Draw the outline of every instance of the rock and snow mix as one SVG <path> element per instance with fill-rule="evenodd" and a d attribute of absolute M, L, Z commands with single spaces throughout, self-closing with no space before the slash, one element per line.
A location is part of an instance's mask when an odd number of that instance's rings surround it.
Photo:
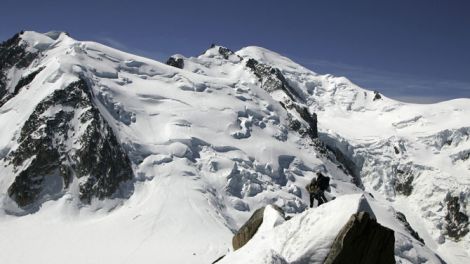
<path fill-rule="evenodd" d="M 367 195 L 354 194 L 342 196 L 315 209 L 307 210 L 286 222 L 277 211 L 269 206 L 265 209 L 263 222 L 255 235 L 245 246 L 223 258 L 220 263 L 261 263 L 265 264 L 272 263 L 323 263 L 328 254 L 337 234 L 353 214 L 361 211 L 366 212 L 385 226 L 395 231 L 395 254 L 397 263 L 440 263 L 440 259 L 430 250 L 417 241 L 412 239 L 400 221 L 393 218 L 393 209 L 385 207 Z"/>
<path fill-rule="evenodd" d="M 0 254 L 0 263 L 62 262 L 83 263 L 208 263 L 228 253 L 223 263 L 281 263 L 290 263 L 303 258 L 319 263 L 340 228 L 360 204 L 367 203 L 380 224 L 395 230 L 395 254 L 398 263 L 439 263 L 439 256 L 449 263 L 469 263 L 470 237 L 468 233 L 468 200 L 470 193 L 470 120 L 470 100 L 464 99 L 429 105 L 404 104 L 358 87 L 343 78 L 316 74 L 280 55 L 258 47 L 248 47 L 236 52 L 215 45 L 198 57 L 173 56 L 168 65 L 113 49 L 97 43 L 76 41 L 63 33 L 53 32 L 45 34 L 25 32 L 0 47 L 0 192 L 0 247 L 5 254 Z M 268 204 L 275 204 L 294 217 L 283 224 L 270 209 L 265 211 L 266 220 L 252 241 L 238 251 L 231 252 L 231 236 L 250 216 L 253 211 Z M 308 195 L 304 188 L 318 170 L 331 177 L 330 203 L 308 210 Z M 363 194 L 365 190 L 372 193 L 376 199 Z"/>

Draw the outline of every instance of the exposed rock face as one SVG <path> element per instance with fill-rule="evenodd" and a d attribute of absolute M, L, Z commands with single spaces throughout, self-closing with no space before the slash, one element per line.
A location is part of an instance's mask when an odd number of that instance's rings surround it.
<path fill-rule="evenodd" d="M 280 103 L 286 109 L 294 109 L 307 124 L 305 129 L 299 121 L 290 116 L 291 120 L 290 125 L 291 128 L 303 135 L 307 135 L 313 139 L 318 138 L 317 117 L 315 113 L 311 114 L 309 113 L 308 108 L 300 104 L 296 103 L 302 101 L 301 97 L 298 94 L 289 84 L 284 76 L 279 69 L 260 63 L 254 59 L 248 59 L 246 66 L 251 69 L 260 80 L 262 88 L 268 92 L 272 92 L 276 90 L 283 90 L 289 97 L 291 101 L 288 100 Z"/>
<path fill-rule="evenodd" d="M 266 207 L 263 207 L 256 210 L 249 219 L 239 230 L 234 236 L 232 240 L 232 244 L 235 251 L 236 250 L 240 248 L 248 242 L 254 235 L 263 221 L 263 216 L 265 208 Z"/>
<path fill-rule="evenodd" d="M 44 68 L 39 68 L 33 72 L 27 75 L 27 76 L 20 79 L 13 90 L 14 91 L 7 91 L 7 92 L 3 98 L 0 98 L 0 107 L 4 105 L 5 103 L 16 95 L 17 95 L 20 90 L 25 86 L 26 86 L 32 82 L 38 73 L 40 73 L 43 69 Z"/>
<path fill-rule="evenodd" d="M 408 232 L 417 240 L 424 244 L 425 244 L 424 240 L 420 237 L 418 233 L 413 229 L 407 220 L 405 215 L 403 213 L 399 212 L 396 213 L 396 218 L 403 223 Z"/>
<path fill-rule="evenodd" d="M 414 176 L 410 167 L 408 167 L 403 170 L 401 169 L 397 169 L 394 183 L 395 191 L 398 193 L 408 196 L 412 193 L 413 189 L 412 182 L 413 184 Z"/>
<path fill-rule="evenodd" d="M 225 59 L 229 59 L 230 56 L 236 54 L 233 51 L 225 47 L 219 47 L 218 52 L 219 50 L 219 52 L 224 58 Z"/>
<path fill-rule="evenodd" d="M 182 69 L 184 68 L 184 60 L 182 58 L 178 58 L 170 57 L 166 62 L 166 64 L 177 68 Z"/>
<path fill-rule="evenodd" d="M 33 79 L 35 74 L 30 78 L 23 81 L 23 85 L 18 86 L 17 84 L 14 90 L 9 90 L 8 72 L 14 68 L 21 69 L 27 68 L 33 61 L 37 58 L 38 54 L 29 52 L 26 49 L 26 45 L 21 43 L 21 39 L 20 37 L 21 33 L 15 35 L 10 39 L 0 44 L 0 107 L 7 101 L 16 94 L 21 86 L 24 86 L 26 81 L 29 80 L 29 82 Z"/>
<path fill-rule="evenodd" d="M 34 111 L 21 129 L 18 148 L 9 153 L 5 159 L 11 163 L 16 171 L 20 171 L 8 191 L 9 196 L 21 207 L 28 206 L 39 200 L 44 196 L 56 196 L 69 186 L 74 177 L 80 178 L 79 184 L 80 198 L 84 203 L 89 203 L 94 196 L 100 199 L 109 197 L 117 191 L 121 183 L 131 179 L 133 174 L 129 159 L 123 151 L 112 130 L 92 102 L 90 91 L 85 81 L 81 80 L 69 85 L 65 88 L 56 91 L 37 105 Z"/>
<path fill-rule="evenodd" d="M 16 85 L 13 93 L 15 96 L 21 88 L 29 84 L 33 81 L 37 74 L 41 72 L 44 68 L 45 67 L 41 67 L 28 75 L 25 77 L 20 79 Z"/>
<path fill-rule="evenodd" d="M 353 160 L 349 158 L 347 154 L 344 154 L 342 150 L 334 146 L 326 144 L 326 147 L 328 151 L 329 151 L 333 154 L 334 158 L 337 162 L 341 164 L 339 167 L 342 170 L 353 177 L 352 182 L 358 187 L 364 190 L 364 186 L 362 182 L 360 173 L 362 165 L 357 165 Z"/>
<path fill-rule="evenodd" d="M 395 146 L 393 147 L 394 149 L 395 154 L 398 154 L 396 155 L 400 154 L 400 150 Z"/>
<path fill-rule="evenodd" d="M 329 158 L 339 163 L 342 170 L 353 177 L 353 183 L 360 188 L 364 188 L 360 175 L 362 164 L 357 164 L 339 149 L 331 146 L 325 145 L 318 137 L 317 117 L 316 113 L 310 113 L 308 109 L 303 103 L 301 97 L 289 83 L 280 70 L 265 64 L 261 63 L 251 58 L 246 61 L 246 66 L 252 70 L 254 74 L 258 77 L 262 88 L 268 92 L 272 92 L 276 90 L 283 90 L 290 99 L 279 101 L 282 107 L 289 111 L 296 112 L 300 117 L 300 119 L 293 114 L 288 113 L 289 128 L 297 132 L 303 136 L 307 136 L 313 139 L 312 143 L 319 152 L 325 154 L 328 152 L 332 153 L 334 157 L 333 159 L 328 155 Z M 375 93 L 376 100 L 381 98 L 380 94 Z"/>
<path fill-rule="evenodd" d="M 378 91 L 374 91 L 374 96 L 373 101 L 379 100 L 382 99 L 382 98 L 379 92 Z"/>
<path fill-rule="evenodd" d="M 245 245 L 255 234 L 263 222 L 264 211 L 266 207 L 263 207 L 256 210 L 249 219 L 239 230 L 234 236 L 232 240 L 232 244 L 235 251 Z M 282 209 L 274 205 L 270 205 L 275 209 L 280 212 L 280 213 L 284 218 L 284 213 Z"/>
<path fill-rule="evenodd" d="M 447 232 L 448 236 L 458 241 L 463 237 L 469 232 L 469 217 L 462 212 L 460 212 L 460 204 L 459 197 L 448 196 L 446 199 L 447 209 L 447 213 L 445 217 L 446 223 L 445 227 Z"/>
<path fill-rule="evenodd" d="M 350 219 L 338 234 L 324 263 L 325 264 L 355 263 L 356 264 L 375 264 L 380 263 L 382 264 L 395 263 L 394 252 L 394 246 L 395 240 L 394 235 L 394 231 L 382 226 L 377 223 L 375 219 L 371 219 L 367 212 L 360 212 L 352 215 Z"/>
<path fill-rule="evenodd" d="M 258 78 L 260 78 L 262 88 L 267 91 L 270 92 L 281 89 L 294 101 L 300 100 L 300 97 L 294 89 L 290 86 L 285 78 L 279 69 L 271 67 L 271 66 L 261 63 L 254 59 L 248 59 L 246 66 L 251 69 Z"/>
<path fill-rule="evenodd" d="M 224 255 L 221 256 L 212 262 L 212 264 L 214 264 L 218 262 L 224 258 L 226 256 Z"/>
<path fill-rule="evenodd" d="M 318 138 L 317 118 L 317 116 L 314 112 L 312 115 L 309 112 L 307 107 L 302 107 L 298 105 L 296 105 L 296 109 L 302 118 L 304 120 L 307 122 L 308 126 L 306 133 L 313 139 Z"/>

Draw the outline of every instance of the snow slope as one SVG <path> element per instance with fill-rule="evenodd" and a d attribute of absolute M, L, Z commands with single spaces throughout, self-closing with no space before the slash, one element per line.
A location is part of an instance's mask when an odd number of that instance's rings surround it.
<path fill-rule="evenodd" d="M 198 57 L 184 58 L 183 70 L 116 50 L 97 43 L 77 41 L 62 33 L 47 33 L 25 32 L 20 37 L 29 50 L 42 54 L 22 73 L 16 68 L 9 72 L 9 86 L 14 87 L 23 76 L 43 67 L 31 83 L 0 107 L 0 207 L 0 248 L 9 254 L 0 254 L 0 263 L 62 262 L 79 263 L 208 263 L 231 250 L 231 236 L 257 208 L 271 203 L 280 206 L 286 213 L 297 216 L 285 223 L 285 229 L 298 229 L 300 219 L 320 217 L 329 209 L 328 217 L 338 219 L 329 229 L 334 230 L 356 210 L 347 203 L 358 203 L 364 190 L 352 184 L 359 174 L 366 191 L 372 192 L 377 199 L 370 203 L 384 209 L 378 221 L 399 232 L 396 247 L 397 260 L 419 264 L 418 259 L 436 263 L 435 252 L 450 263 L 465 263 L 469 261 L 469 235 L 464 236 L 459 242 L 454 242 L 445 235 L 445 197 L 457 195 L 462 203 L 461 209 L 468 216 L 465 205 L 469 195 L 469 162 L 465 154 L 469 147 L 466 116 L 470 113 L 470 100 L 463 99 L 432 105 L 415 105 L 400 103 L 384 97 L 373 101 L 374 93 L 357 87 L 344 78 L 318 75 L 273 52 L 257 47 L 249 47 L 236 52 L 220 53 L 220 46 L 214 46 Z M 18 138 L 21 128 L 40 102 L 56 91 L 80 79 L 85 79 L 90 87 L 94 104 L 115 133 L 118 141 L 130 159 L 134 176 L 131 189 L 120 190 L 131 194 L 103 200 L 94 199 L 89 206 L 78 199 L 80 180 L 74 180 L 69 187 L 38 202 L 39 211 L 20 208 L 8 195 L 8 189 L 18 173 L 4 157 L 18 148 Z M 285 106 L 292 98 L 283 90 L 265 91 L 263 83 L 245 64 L 250 58 L 279 69 L 295 93 L 296 104 L 307 107 L 318 115 L 320 137 L 331 149 L 340 149 L 357 167 L 348 171 L 330 154 L 320 153 L 310 138 L 291 129 L 291 118 L 301 119 L 297 112 Z M 319 170 L 331 177 L 331 196 L 340 197 L 323 208 L 307 210 L 308 196 L 304 187 Z M 412 183 L 413 191 L 407 196 L 397 193 L 394 183 L 396 171 L 401 165 L 416 174 Z M 420 244 L 396 220 L 396 213 L 392 207 L 405 213 L 411 224 L 425 240 L 427 247 Z M 285 239 L 276 231 L 269 231 L 274 241 Z M 331 239 L 334 235 L 332 230 L 322 238 Z M 72 152 L 78 147 L 71 143 L 67 147 Z M 346 207 L 350 208 L 341 214 L 333 214 Z M 397 146 L 401 153 L 395 154 L 393 146 Z M 303 254 L 292 249 L 292 254 Z"/>

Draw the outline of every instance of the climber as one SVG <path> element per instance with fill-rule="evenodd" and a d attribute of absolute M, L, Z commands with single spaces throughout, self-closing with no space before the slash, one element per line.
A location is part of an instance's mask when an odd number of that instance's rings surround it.
<path fill-rule="evenodd" d="M 324 176 L 321 172 L 317 172 L 317 177 L 312 179 L 310 183 L 306 185 L 306 188 L 310 195 L 310 207 L 313 207 L 314 200 L 317 199 L 318 201 L 318 207 L 322 204 L 327 202 L 327 200 L 324 194 L 324 190 L 325 191 L 329 188 L 329 184 L 330 178 L 326 176 Z"/>

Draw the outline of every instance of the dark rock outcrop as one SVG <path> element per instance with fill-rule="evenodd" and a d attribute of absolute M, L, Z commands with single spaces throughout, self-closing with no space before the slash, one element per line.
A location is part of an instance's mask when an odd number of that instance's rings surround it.
<path fill-rule="evenodd" d="M 246 62 L 246 66 L 252 70 L 255 75 L 259 78 L 261 83 L 261 87 L 268 92 L 272 92 L 276 90 L 282 90 L 290 97 L 292 101 L 301 101 L 302 99 L 294 89 L 290 86 L 285 78 L 279 69 L 270 66 L 259 62 L 256 60 L 251 58 Z"/>
<path fill-rule="evenodd" d="M 424 244 L 425 244 L 424 240 L 420 237 L 418 233 L 413 229 L 407 220 L 405 215 L 403 213 L 399 212 L 396 213 L 396 218 L 401 222 L 403 223 L 407 231 L 417 240 Z"/>
<path fill-rule="evenodd" d="M 230 56 L 236 54 L 233 51 L 225 47 L 219 47 L 218 51 L 220 55 L 221 54 L 224 58 L 225 59 L 229 59 Z"/>
<path fill-rule="evenodd" d="M 279 69 L 270 66 L 259 62 L 256 60 L 251 58 L 246 62 L 246 66 L 252 70 L 254 74 L 258 77 L 261 83 L 261 87 L 268 92 L 272 92 L 278 90 L 283 90 L 290 99 L 279 103 L 287 110 L 294 109 L 307 124 L 305 127 L 297 120 L 294 117 L 290 116 L 290 127 L 302 135 L 307 135 L 311 138 L 314 139 L 318 138 L 317 119 L 316 113 L 310 114 L 308 108 L 300 104 L 303 100 L 302 98 L 293 87 L 291 87 L 286 79 Z"/>
<path fill-rule="evenodd" d="M 299 105 L 294 106 L 296 110 L 300 115 L 301 117 L 308 125 L 306 133 L 307 133 L 309 137 L 313 139 L 318 138 L 317 118 L 317 117 L 316 113 L 310 114 L 307 107 L 303 107 Z"/>
<path fill-rule="evenodd" d="M 182 58 L 178 58 L 170 57 L 166 62 L 166 64 L 177 68 L 182 69 L 184 68 L 184 60 Z"/>
<path fill-rule="evenodd" d="M 243 60 L 243 58 L 230 49 L 222 46 L 218 46 L 214 44 L 213 43 L 210 47 L 210 49 L 213 49 L 217 48 L 216 51 L 226 60 L 231 60 L 236 59 L 235 61 L 239 62 Z"/>
<path fill-rule="evenodd" d="M 10 39 L 0 44 L 0 107 L 7 101 L 14 96 L 14 92 L 9 89 L 9 81 L 7 78 L 8 71 L 15 67 L 19 69 L 23 69 L 28 67 L 37 57 L 39 53 L 34 53 L 26 51 L 26 44 L 21 43 L 22 32 L 15 35 Z M 14 90 L 18 92 L 19 88 Z"/>
<path fill-rule="evenodd" d="M 352 181 L 358 188 L 364 189 L 364 186 L 362 182 L 360 173 L 362 169 L 362 163 L 358 164 L 351 158 L 346 154 L 339 148 L 333 145 L 325 144 L 328 153 L 332 155 L 329 159 L 337 163 L 339 168 L 344 172 L 352 176 Z"/>
<path fill-rule="evenodd" d="M 310 137 L 314 141 L 318 139 L 317 115 L 314 113 L 310 114 L 307 107 L 297 104 L 293 104 L 287 105 L 280 101 L 281 106 L 286 110 L 290 110 L 294 108 L 304 122 L 303 124 L 299 119 L 288 112 L 287 114 L 288 118 L 287 120 L 288 122 L 289 128 L 299 133 L 303 137 Z"/>
<path fill-rule="evenodd" d="M 291 130 L 298 131 L 302 128 L 302 125 L 300 121 L 292 117 L 293 116 L 289 114 L 288 117 L 288 121 L 289 127 Z"/>
<path fill-rule="evenodd" d="M 14 90 L 13 93 L 15 95 L 18 93 L 21 88 L 25 86 L 30 84 L 33 81 L 37 74 L 41 72 L 44 68 L 45 67 L 42 67 L 29 74 L 25 77 L 21 78 L 16 85 Z"/>
<path fill-rule="evenodd" d="M 460 212 L 460 204 L 459 197 L 449 196 L 446 197 L 446 201 L 447 212 L 445 218 L 446 223 L 445 227 L 446 229 L 447 235 L 457 241 L 458 241 L 463 237 L 469 232 L 469 217 L 462 212 Z"/>
<path fill-rule="evenodd" d="M 395 192 L 408 196 L 412 193 L 413 189 L 412 182 L 413 184 L 414 176 L 411 169 L 412 168 L 406 167 L 408 168 L 401 169 L 397 169 L 394 181 Z"/>
<path fill-rule="evenodd" d="M 218 262 L 224 258 L 226 256 L 224 255 L 221 256 L 212 262 L 212 264 L 214 264 Z"/>
<path fill-rule="evenodd" d="M 395 154 L 398 154 L 396 155 L 400 154 L 400 153 L 399 149 L 395 146 L 393 147 L 394 149 Z"/>
<path fill-rule="evenodd" d="M 234 236 L 232 240 L 232 245 L 235 250 L 239 249 L 247 243 L 255 234 L 263 222 L 264 211 L 266 207 L 263 207 L 256 210 L 249 219 L 239 230 Z M 275 205 L 270 205 L 275 209 L 285 218 L 283 210 Z"/>
<path fill-rule="evenodd" d="M 86 203 L 90 202 L 93 197 L 103 199 L 114 194 L 123 182 L 132 179 L 133 173 L 129 159 L 122 149 L 111 128 L 92 102 L 90 90 L 85 81 L 81 80 L 69 85 L 65 88 L 56 91 L 38 104 L 33 112 L 22 128 L 18 139 L 19 147 L 9 153 L 5 159 L 12 165 L 18 174 L 8 190 L 8 195 L 21 207 L 29 206 L 46 196 L 52 197 L 60 195 L 69 185 L 74 177 L 81 178 L 79 188 L 81 200 Z"/>
<path fill-rule="evenodd" d="M 45 67 L 41 67 L 33 72 L 27 75 L 27 76 L 20 79 L 13 90 L 5 94 L 4 98 L 0 98 L 0 107 L 4 105 L 7 101 L 16 96 L 23 87 L 28 85 L 33 81 L 37 74 L 41 72 L 44 68 Z"/>
<path fill-rule="evenodd" d="M 367 212 L 360 212 L 352 215 L 350 219 L 340 231 L 334 241 L 330 251 L 323 264 L 348 264 L 352 263 L 359 264 L 390 264 L 395 263 L 394 250 L 394 246 L 395 240 L 394 235 L 394 231 L 383 226 L 377 223 L 376 220 L 371 218 Z"/>
<path fill-rule="evenodd" d="M 379 100 L 382 99 L 382 98 L 379 92 L 378 91 L 374 91 L 374 96 L 373 101 Z"/>

